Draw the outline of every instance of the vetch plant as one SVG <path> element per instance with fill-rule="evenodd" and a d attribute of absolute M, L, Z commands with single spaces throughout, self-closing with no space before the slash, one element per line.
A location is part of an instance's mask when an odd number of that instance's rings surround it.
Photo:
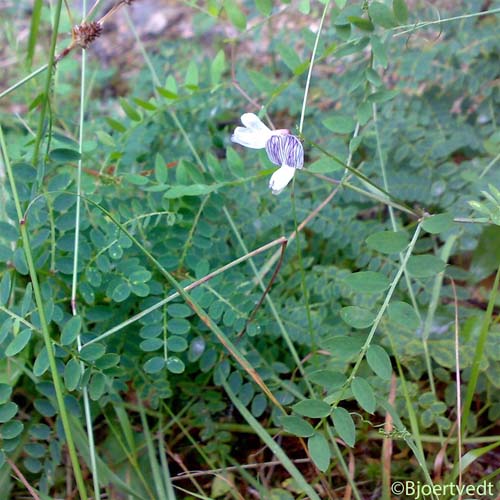
<path fill-rule="evenodd" d="M 500 245 L 498 175 L 494 168 L 500 157 L 494 86 L 495 15 L 500 10 L 451 12 L 435 21 L 435 10 L 407 9 L 405 0 L 326 2 L 307 13 L 269 5 L 224 1 L 219 15 L 178 7 L 197 31 L 164 29 L 159 40 L 143 26 L 144 16 L 124 8 L 131 0 L 113 0 L 114 7 L 100 18 L 97 1 L 72 30 L 70 45 L 59 36 L 58 16 L 33 15 L 27 61 L 45 65 L 24 78 L 25 65 L 8 69 L 19 80 L 0 94 L 0 101 L 16 90 L 15 101 L 1 108 L 0 173 L 10 182 L 0 189 L 0 481 L 5 497 L 61 497 L 68 488 L 78 488 L 77 498 L 103 498 L 110 490 L 137 498 L 249 498 L 254 488 L 262 498 L 333 498 L 337 492 L 360 500 L 375 491 L 385 500 L 401 471 L 430 489 L 434 476 L 442 483 L 477 484 L 495 446 L 487 432 L 500 417 L 498 370 L 500 331 L 495 324 L 500 272 L 490 249 Z M 255 190 L 254 179 L 232 148 L 222 153 L 229 138 L 239 145 L 268 152 L 266 176 L 275 195 L 284 190 L 303 163 L 303 144 L 308 143 L 308 187 L 274 205 L 264 187 Z M 120 45 L 106 47 L 108 33 L 99 28 L 121 5 L 134 41 L 123 62 Z M 280 130 L 249 112 L 227 130 L 230 109 L 245 109 L 246 103 L 296 117 L 297 130 Z M 126 71 L 127 93 L 89 50 L 98 35 L 111 67 L 122 68 L 133 59 L 133 71 Z M 241 450 L 241 431 L 266 448 L 255 468 L 240 470 L 252 449 Z M 222 47 L 205 43 L 231 23 L 243 31 Z M 270 455 L 284 471 L 264 484 L 259 479 L 260 467 Z M 35 32 L 41 22 L 54 33 L 48 59 Z M 362 456 L 377 465 L 378 476 L 345 460 Z M 420 28 L 440 25 L 446 35 L 431 44 Z M 272 29 L 245 29 L 246 16 L 272 23 Z M 13 60 L 23 60 L 23 45 L 14 44 Z M 195 466 L 214 479 L 185 473 Z M 72 16 L 61 13 L 61 24 L 75 26 Z M 26 111 L 22 119 L 11 112 L 20 103 Z M 395 458 L 402 450 L 409 452 L 402 466 Z M 274 432 L 287 432 L 286 439 L 278 443 Z M 21 21 L 13 5 L 13 29 Z M 56 0 L 54 14 L 61 11 L 63 0 Z M 462 372 L 470 373 L 465 393 Z M 444 451 L 442 464 L 429 468 Z M 302 27 L 314 21 L 315 33 Z M 115 105 L 110 89 L 121 97 Z M 45 70 L 47 80 L 34 81 Z"/>
<path fill-rule="evenodd" d="M 245 127 L 237 127 L 231 137 L 231 141 L 252 149 L 261 149 L 265 148 L 271 162 L 280 167 L 271 177 L 269 187 L 274 195 L 280 194 L 293 178 L 296 169 L 303 169 L 304 153 L 302 144 L 298 138 L 292 134 L 286 129 L 274 130 L 269 129 L 254 113 L 246 113 L 241 116 L 241 121 Z"/>

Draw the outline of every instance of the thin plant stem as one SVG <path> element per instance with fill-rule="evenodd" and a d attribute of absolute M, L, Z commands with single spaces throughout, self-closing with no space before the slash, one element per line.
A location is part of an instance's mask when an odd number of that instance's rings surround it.
<path fill-rule="evenodd" d="M 38 328 L 37 328 L 31 323 L 24 318 L 7 308 L 1 305 L 0 306 L 0 311 L 1 311 L 8 315 L 13 319 L 23 324 L 28 328 L 36 332 L 39 332 Z"/>
<path fill-rule="evenodd" d="M 394 202 L 388 198 L 378 195 L 373 192 L 367 191 L 351 183 L 347 182 L 347 177 L 344 181 L 343 179 L 339 180 L 328 177 L 322 174 L 310 173 L 315 177 L 329 183 L 336 185 L 340 185 L 361 195 L 365 197 L 392 207 L 406 213 L 410 215 L 415 215 L 406 208 Z M 349 179 L 352 178 L 352 174 L 349 174 Z"/>
<path fill-rule="evenodd" d="M 396 366 L 399 376 L 398 381 L 401 387 L 401 391 L 404 398 L 409 419 L 412 436 L 420 453 L 423 457 L 424 453 L 418 420 L 418 419 L 414 405 L 414 401 L 410 393 L 405 373 L 403 369 L 393 336 L 390 327 L 386 331 L 396 364 Z"/>
<path fill-rule="evenodd" d="M 376 190 L 385 195 L 400 206 L 404 207 L 407 212 L 418 218 L 419 218 L 424 214 L 417 212 L 410 207 L 403 201 L 392 195 L 383 188 L 379 186 L 362 173 L 357 169 L 345 163 L 339 158 L 335 155 L 331 153 L 324 148 L 318 144 L 312 141 L 306 139 L 306 143 L 307 142 L 313 147 L 317 149 L 330 158 L 341 165 L 362 181 Z"/>
<path fill-rule="evenodd" d="M 376 103 L 372 103 L 372 113 L 375 130 L 377 150 L 381 169 L 384 189 L 389 193 L 389 189 L 385 165 L 385 161 L 383 155 L 379 130 L 378 125 L 378 117 Z M 422 318 L 418 304 L 416 300 L 411 281 L 408 271 L 404 268 L 404 276 L 411 302 L 414 310 L 421 323 Z M 395 233 L 398 229 L 393 207 L 388 204 L 388 209 L 392 228 Z M 399 254 L 401 262 L 403 257 L 402 251 Z"/>
<path fill-rule="evenodd" d="M 266 301 L 276 321 L 287 346 L 302 377 L 310 393 L 314 396 L 314 391 L 307 377 L 300 359 L 293 343 L 285 327 L 278 311 L 272 299 L 269 295 L 266 295 Z M 235 223 L 226 207 L 223 207 L 223 211 L 236 238 L 243 251 L 248 255 L 249 253 L 247 248 Z M 259 280 L 259 273 L 251 257 L 249 260 L 249 264 L 258 280 L 260 288 L 264 291 L 266 290 L 266 286 L 260 278 Z"/>
<path fill-rule="evenodd" d="M 272 466 L 280 466 L 282 462 L 275 460 L 261 462 L 230 466 L 227 467 L 208 470 L 179 473 L 171 479 L 174 481 L 181 481 L 186 479 L 184 478 L 201 477 L 217 473 L 232 471 L 259 469 Z M 291 462 L 295 464 L 310 464 L 312 460 L 309 458 L 300 458 L 298 459 L 292 459 Z M 275 434 L 281 433 L 281 430 L 276 430 Z M 250 426 L 245 426 L 251 429 L 251 433 L 254 433 Z"/>
<path fill-rule="evenodd" d="M 395 30 L 404 29 L 404 31 L 401 31 L 394 34 L 393 37 L 401 36 L 407 33 L 412 32 L 425 27 L 433 25 L 440 24 L 453 21 L 482 16 L 491 15 L 500 12 L 500 8 L 489 10 L 487 11 L 479 12 L 458 16 L 430 21 L 418 22 L 413 24 L 402 25 L 392 29 Z"/>
<path fill-rule="evenodd" d="M 419 236 L 421 229 L 421 221 L 417 226 L 412 239 L 409 244 L 400 266 L 390 286 L 383 303 L 378 312 L 368 335 L 355 364 L 348 378 L 338 396 L 333 406 L 337 406 L 344 394 L 354 378 L 362 362 L 376 332 L 384 314 L 389 304 L 393 294 L 403 274 L 406 264 L 412 253 Z"/>
<path fill-rule="evenodd" d="M 270 290 L 278 274 L 282 264 L 284 257 L 286 249 L 286 240 L 281 247 L 281 253 L 280 258 L 266 288 L 263 293 L 257 304 L 251 313 L 248 317 L 246 324 L 242 331 L 241 330 L 240 335 L 244 334 L 250 322 L 252 322 L 266 297 Z"/>
<path fill-rule="evenodd" d="M 455 372 L 457 407 L 457 453 L 458 469 L 459 473 L 458 478 L 458 485 L 460 490 L 462 484 L 462 418 L 461 420 L 462 412 L 461 387 L 460 364 L 460 355 L 459 348 L 460 344 L 459 335 L 459 320 L 458 301 L 456 287 L 454 280 L 452 278 L 451 281 L 454 299 L 455 327 Z"/>
<path fill-rule="evenodd" d="M 189 431 L 184 425 L 178 415 L 173 412 L 168 405 L 167 406 L 164 402 L 163 406 L 171 420 L 173 422 L 178 426 L 181 432 L 188 440 L 196 451 L 203 459 L 205 464 L 213 470 L 216 470 L 215 464 L 208 454 L 204 450 L 198 441 L 191 435 Z M 193 484 L 198 491 L 202 494 L 203 492 L 202 488 L 196 480 L 192 480 Z M 183 477 L 190 477 L 190 473 L 186 473 L 188 474 L 183 474 Z M 175 477 L 171 477 L 171 481 L 174 481 L 179 474 Z"/>
<path fill-rule="evenodd" d="M 299 124 L 299 134 L 302 134 L 308 95 L 311 81 L 313 68 L 315 60 L 317 49 L 319 42 L 323 26 L 324 21 L 330 4 L 330 0 L 327 0 L 325 4 L 319 26 L 316 35 L 308 71 L 305 87 L 302 106 L 301 114 Z"/>
<path fill-rule="evenodd" d="M 197 287 L 202 285 L 233 267 L 275 246 L 283 244 L 286 240 L 283 236 L 263 246 L 258 248 L 210 273 L 198 280 L 183 288 L 187 292 Z M 93 343 L 100 342 L 106 338 L 134 323 L 154 311 L 162 307 L 180 296 L 179 291 L 174 293 L 156 303 L 103 333 L 94 339 L 89 341 L 84 345 L 89 345 Z"/>
<path fill-rule="evenodd" d="M 76 317 L 78 313 L 77 306 L 78 272 L 79 254 L 80 219 L 81 221 L 82 163 L 84 133 L 85 95 L 86 81 L 86 50 L 83 49 L 81 58 L 79 120 L 79 133 L 78 140 L 80 157 L 78 161 L 76 175 L 76 203 L 75 226 L 75 233 L 73 249 L 73 262 L 71 296 L 70 300 L 72 315 Z M 87 384 L 82 389 L 86 430 L 88 439 L 94 494 L 95 500 L 100 500 L 100 490 L 96 456 L 97 452 L 96 450 L 93 430 L 89 396 Z M 82 349 L 81 335 L 79 333 L 76 340 L 78 352 Z M 81 373 L 84 373 L 85 367 L 83 361 L 80 361 L 80 365 Z M 82 11 L 86 13 L 86 0 L 83 0 Z"/>
<path fill-rule="evenodd" d="M 142 243 L 135 238 L 113 215 L 113 214 L 92 200 L 88 199 L 87 202 L 96 207 L 132 241 L 162 275 L 166 280 L 170 286 L 174 288 L 186 303 L 215 336 L 231 355 L 249 375 L 268 397 L 280 410 L 285 412 L 282 406 L 257 372 L 251 365 L 236 346 L 224 333 L 217 324 L 187 292 L 180 284 L 145 247 Z"/>
<path fill-rule="evenodd" d="M 480 179 L 485 176 L 494 165 L 500 158 L 500 153 L 494 158 L 493 158 L 483 170 L 479 176 L 479 180 Z"/>
<path fill-rule="evenodd" d="M 300 238 L 297 238 L 296 244 L 298 265 L 300 270 L 301 284 L 305 308 L 310 340 L 311 345 L 310 346 L 312 352 L 316 351 L 316 342 L 314 328 L 312 320 L 309 296 L 302 256 L 302 251 L 300 243 Z M 292 185 L 291 196 L 292 212 L 295 232 L 297 233 L 298 225 L 296 205 L 295 186 L 295 178 L 294 176 Z"/>
<path fill-rule="evenodd" d="M 129 461 L 133 469 L 143 486 L 149 498 L 154 498 L 154 495 L 147 480 L 145 478 L 142 470 L 141 469 L 136 455 L 138 450 L 130 450 L 126 447 L 128 443 L 124 443 L 123 437 L 115 427 L 109 416 L 104 413 L 104 417 L 106 420 L 107 429 L 113 435 L 123 454 L 121 455 L 122 459 L 120 462 L 124 461 L 124 457 Z M 118 467 L 119 463 L 114 462 L 113 466 Z"/>
<path fill-rule="evenodd" d="M 157 460 L 153 441 L 142 403 L 140 398 L 137 398 L 141 422 L 145 440 L 149 463 L 152 473 L 153 480 L 157 495 L 157 500 L 167 500 L 166 494 L 160 471 L 160 467 Z"/>
<path fill-rule="evenodd" d="M 348 466 L 345 461 L 339 446 L 336 438 L 332 431 L 332 427 L 325 423 L 326 430 L 332 444 L 333 450 L 336 457 L 339 462 L 340 466 L 343 470 L 352 492 L 356 500 L 362 500 L 356 484 L 349 470 Z"/>
<path fill-rule="evenodd" d="M 210 195 L 208 195 L 203 198 L 199 208 L 196 214 L 191 227 L 187 236 L 181 256 L 179 260 L 178 268 L 182 269 L 184 265 L 185 259 L 189 250 L 193 237 L 206 204 L 210 198 Z"/>
<path fill-rule="evenodd" d="M 437 397 L 433 374 L 432 365 L 428 345 L 428 341 L 437 308 L 444 275 L 443 271 L 436 276 L 432 290 L 430 303 L 429 306 L 423 327 L 422 340 L 424 349 L 424 353 L 431 391 Z M 442 249 L 440 258 L 447 263 L 453 246 L 458 238 L 458 234 L 453 234 L 448 239 Z"/>
<path fill-rule="evenodd" d="M 17 82 L 7 89 L 0 93 L 0 100 L 26 83 L 41 73 L 43 73 L 50 66 L 47 64 L 45 64 L 22 79 Z"/>
<path fill-rule="evenodd" d="M 54 67 L 55 53 L 61 12 L 62 8 L 63 0 L 57 0 L 51 43 L 49 51 L 49 60 L 47 66 L 49 70 L 46 77 L 45 85 L 39 118 L 38 126 L 33 151 L 32 164 L 37 168 L 39 153 L 42 140 L 45 128 L 44 124 L 47 111 L 48 104 L 50 97 L 50 91 Z"/>
<path fill-rule="evenodd" d="M 34 500 L 41 500 L 39 496 L 32 486 L 30 484 L 26 478 L 19 469 L 16 465 L 10 458 L 6 458 L 6 461 L 13 471 L 15 475 L 18 479 L 25 487 L 28 491 Z"/>
<path fill-rule="evenodd" d="M 94 4 L 92 6 L 86 14 L 84 18 L 84 21 L 88 22 L 98 6 L 101 0 L 95 0 Z"/>
<path fill-rule="evenodd" d="M 490 325 L 492 320 L 493 311 L 496 303 L 500 279 L 500 266 L 499 264 L 491 292 L 486 311 L 484 315 L 476 346 L 471 368 L 470 376 L 463 406 L 462 419 L 462 437 L 465 435 L 468 424 L 468 420 L 473 397 L 476 389 L 480 371 L 481 360 L 484 360 L 486 342 Z"/>
<path fill-rule="evenodd" d="M 248 410 L 241 402 L 232 390 L 227 381 L 223 380 L 222 384 L 230 399 L 242 416 L 255 431 L 260 438 L 270 449 L 284 467 L 308 496 L 312 500 L 320 500 L 316 492 L 308 483 L 283 450 Z"/>
<path fill-rule="evenodd" d="M 57 366 L 52 344 L 48 322 L 45 312 L 44 303 L 31 248 L 30 240 L 26 222 L 23 215 L 14 175 L 10 162 L 6 146 L 2 127 L 0 126 L 0 146 L 2 153 L 4 165 L 5 165 L 18 218 L 25 256 L 27 262 L 40 321 L 45 346 L 47 353 L 51 375 L 53 380 L 57 404 L 64 431 L 74 475 L 81 500 L 87 500 L 87 494 L 72 434 L 69 417 L 64 399 L 62 383 L 57 370 Z"/>
<path fill-rule="evenodd" d="M 289 244 L 305 226 L 313 219 L 317 216 L 322 209 L 329 205 L 329 204 L 339 191 L 342 186 L 346 184 L 347 180 L 353 175 L 344 175 L 340 181 L 336 181 L 337 186 L 315 209 L 311 211 L 309 215 L 301 222 L 287 238 Z M 269 260 L 264 265 L 256 278 L 256 280 L 262 279 L 269 271 L 279 257 L 279 252 L 275 252 Z M 360 127 L 359 123 L 357 121 L 353 135 L 353 138 L 358 135 Z M 346 164 L 350 166 L 352 159 L 352 154 L 350 151 L 347 159 Z"/>
<path fill-rule="evenodd" d="M 318 45 L 320 39 L 324 21 L 331 1 L 329 0 L 325 4 L 319 26 L 316 35 L 311 57 L 305 86 L 299 126 L 299 134 L 302 134 L 309 91 L 312 77 L 312 73 Z M 301 283 L 305 304 L 306 314 L 311 344 L 311 350 L 315 352 L 315 339 L 314 328 L 311 315 L 309 296 L 305 276 L 305 270 L 303 264 L 301 248 L 299 238 L 297 241 L 297 255 L 301 276 Z M 292 184 L 291 199 L 294 223 L 295 234 L 298 234 L 298 225 L 296 209 L 295 184 L 295 176 Z"/>

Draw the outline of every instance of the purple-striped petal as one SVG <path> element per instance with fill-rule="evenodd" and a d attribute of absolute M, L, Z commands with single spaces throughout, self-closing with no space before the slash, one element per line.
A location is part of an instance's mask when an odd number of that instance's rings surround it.
<path fill-rule="evenodd" d="M 303 167 L 304 157 L 304 152 L 302 144 L 298 138 L 291 134 L 275 134 L 269 138 L 265 145 L 266 151 L 271 162 L 279 166 L 287 165 L 296 169 L 300 169 Z"/>

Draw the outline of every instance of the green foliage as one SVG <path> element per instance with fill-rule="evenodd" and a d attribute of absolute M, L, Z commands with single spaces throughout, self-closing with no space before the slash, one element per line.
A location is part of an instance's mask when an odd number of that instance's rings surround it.
<path fill-rule="evenodd" d="M 354 446 L 356 438 L 355 433 L 355 427 L 354 422 L 351 416 L 348 411 L 341 407 L 337 407 L 332 411 L 332 416 L 334 427 L 340 438 L 350 447 Z"/>
<path fill-rule="evenodd" d="M 398 378 L 394 411 L 417 443 L 410 451 L 421 448 L 420 434 L 444 436 L 453 428 L 456 411 L 453 277 L 460 306 L 458 351 L 464 383 L 476 371 L 475 402 L 468 429 L 487 427 L 498 418 L 499 330 L 483 309 L 488 302 L 488 277 L 498 269 L 499 216 L 497 104 L 498 39 L 493 15 L 464 17 L 482 8 L 478 1 L 459 20 L 426 26 L 413 23 L 435 19 L 435 11 L 420 11 L 405 1 L 331 2 L 316 46 L 316 33 L 299 26 L 317 25 L 326 2 L 303 1 L 282 10 L 280 2 L 223 0 L 192 8 L 194 38 L 164 40 L 144 50 L 148 64 L 129 79 L 126 94 L 107 102 L 114 80 L 89 49 L 86 87 L 79 89 L 75 54 L 59 62 L 50 97 L 50 118 L 38 128 L 38 112 L 46 96 L 35 80 L 11 93 L 26 111 L 22 121 L 5 113 L 2 125 L 17 192 L 7 183 L 2 187 L 0 243 L 0 473 L 6 456 L 14 457 L 42 495 L 62 491 L 66 464 L 62 412 L 73 418 L 80 459 L 93 473 L 91 457 L 95 454 L 101 483 L 140 498 L 167 496 L 171 453 L 182 455 L 189 467 L 213 469 L 247 461 L 238 436 L 241 415 L 260 440 L 267 428 L 285 432 L 284 451 L 307 450 L 315 467 L 260 495 L 266 499 L 308 495 L 304 484 L 340 486 L 328 471 L 340 463 L 335 438 L 354 448 L 384 418 L 391 377 Z M 246 150 L 229 141 L 242 113 L 256 110 L 261 103 L 260 116 L 302 137 L 306 153 L 305 167 L 281 196 L 273 197 L 266 186 L 273 167 L 264 151 Z M 290 235 L 309 214 L 312 220 L 289 242 L 267 297 L 255 311 L 278 260 L 269 260 L 279 246 L 248 254 L 282 235 Z M 37 2 L 28 45 L 28 60 L 39 53 L 33 50 L 39 22 L 48 26 L 51 13 Z M 26 227 L 42 297 L 37 295 L 20 227 Z M 223 478 L 198 488 L 221 498 L 232 493 L 228 483 Z M 77 106 L 81 92 L 86 98 L 83 139 L 78 143 Z M 54 371 L 63 380 L 64 411 L 53 381 Z M 49 328 L 51 350 L 44 343 L 40 302 Z M 167 275 L 171 273 L 190 294 L 180 298 Z M 31 129 L 41 140 L 40 158 L 35 162 Z M 87 440 L 83 420 L 97 438 L 93 448 Z M 334 187 L 339 190 L 318 213 L 314 212 Z M 409 240 L 419 222 L 423 230 L 414 245 Z M 316 47 L 315 64 L 308 83 L 311 52 Z M 398 282 L 404 253 L 412 253 Z M 253 476 L 242 476 L 256 487 L 264 488 Z M 24 216 L 21 226 L 14 201 L 18 201 Z M 356 481 L 373 481 L 357 469 Z M 302 116 L 302 100 L 308 84 L 308 99 Z M 480 356 L 473 352 L 485 339 Z"/>

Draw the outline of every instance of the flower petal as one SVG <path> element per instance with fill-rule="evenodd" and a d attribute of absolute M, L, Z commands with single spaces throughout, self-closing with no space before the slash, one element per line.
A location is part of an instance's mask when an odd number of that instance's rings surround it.
<path fill-rule="evenodd" d="M 241 116 L 241 121 L 243 125 L 247 128 L 258 132 L 270 134 L 271 130 L 258 118 L 258 116 L 253 113 L 246 113 Z"/>
<path fill-rule="evenodd" d="M 245 127 L 237 127 L 231 137 L 231 141 L 246 147 L 256 149 L 264 149 L 269 138 L 273 133 L 254 113 L 246 113 L 241 116 L 241 120 Z"/>
<path fill-rule="evenodd" d="M 304 156 L 304 152 L 302 144 L 298 138 L 291 134 L 273 134 L 266 143 L 266 151 L 270 160 L 275 164 L 280 166 L 285 165 L 295 168 L 301 169 L 303 166 Z"/>
<path fill-rule="evenodd" d="M 237 127 L 231 137 L 231 141 L 246 147 L 256 149 L 261 149 L 265 148 L 266 143 L 268 139 L 268 136 L 243 127 Z"/>
<path fill-rule="evenodd" d="M 272 191 L 272 194 L 276 195 L 280 194 L 289 183 L 292 179 L 295 173 L 296 167 L 291 167 L 285 164 L 275 171 L 271 177 L 269 183 L 269 187 Z"/>

